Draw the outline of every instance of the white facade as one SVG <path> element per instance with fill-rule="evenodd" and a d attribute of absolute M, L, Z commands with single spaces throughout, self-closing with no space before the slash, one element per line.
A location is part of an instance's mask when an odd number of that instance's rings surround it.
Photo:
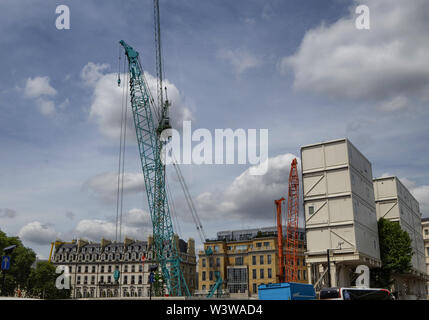
<path fill-rule="evenodd" d="M 397 177 L 383 177 L 374 179 L 374 188 L 377 213 L 377 217 L 399 222 L 401 229 L 405 231 L 409 234 L 412 244 L 413 253 L 412 262 L 412 266 L 415 272 L 419 273 L 426 274 L 425 252 L 422 232 L 421 215 L 418 201 L 413 197 L 409 191 L 400 181 Z"/>
<path fill-rule="evenodd" d="M 341 139 L 301 147 L 302 178 L 307 244 L 306 259 L 308 266 L 320 264 L 327 265 L 327 249 L 330 249 L 331 274 L 332 286 L 337 285 L 345 286 L 350 284 L 354 267 L 362 263 L 371 267 L 380 266 L 377 220 L 374 197 L 372 172 L 371 163 L 346 139 Z M 314 271 L 309 269 L 313 276 L 317 277 Z M 318 279 L 312 279 L 313 283 Z"/>

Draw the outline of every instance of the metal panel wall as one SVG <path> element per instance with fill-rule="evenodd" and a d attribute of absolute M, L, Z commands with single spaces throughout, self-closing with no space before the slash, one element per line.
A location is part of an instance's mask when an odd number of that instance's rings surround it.
<path fill-rule="evenodd" d="M 342 139 L 301 147 L 302 174 L 307 240 L 307 251 L 309 255 L 323 254 L 328 249 L 335 249 L 335 255 L 353 252 L 357 258 L 361 252 L 374 260 L 379 260 L 377 221 L 372 180 L 371 163 L 346 139 Z"/>

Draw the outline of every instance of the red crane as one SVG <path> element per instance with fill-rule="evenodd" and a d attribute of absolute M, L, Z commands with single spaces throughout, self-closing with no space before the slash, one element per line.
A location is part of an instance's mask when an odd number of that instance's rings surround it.
<path fill-rule="evenodd" d="M 299 180 L 298 175 L 297 162 L 296 158 L 292 160 L 289 178 L 288 199 L 287 231 L 286 234 L 286 253 L 285 276 L 285 282 L 297 282 L 297 259 L 298 237 L 298 225 L 299 203 Z"/>
<path fill-rule="evenodd" d="M 274 201 L 276 205 L 277 209 L 277 230 L 278 252 L 278 263 L 279 273 L 278 278 L 279 276 L 279 282 L 283 282 L 284 280 L 284 268 L 283 247 L 283 243 L 282 222 L 282 212 L 281 210 L 282 202 L 286 199 L 282 197 L 281 199 L 277 200 Z"/>

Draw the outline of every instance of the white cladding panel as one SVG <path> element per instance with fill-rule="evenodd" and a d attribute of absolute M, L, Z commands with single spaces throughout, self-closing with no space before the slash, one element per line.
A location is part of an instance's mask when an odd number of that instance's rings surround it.
<path fill-rule="evenodd" d="M 372 172 L 372 168 L 371 164 L 355 146 L 349 142 L 348 143 L 348 147 L 349 161 L 350 165 L 356 169 L 359 173 L 371 183 L 372 183 L 373 179 Z"/>
<path fill-rule="evenodd" d="M 309 229 L 306 232 L 307 243 L 311 243 L 311 252 L 326 252 L 327 248 L 355 249 L 355 239 L 354 228 L 352 224 L 347 226 L 343 226 L 333 227 L 329 229 L 325 228 Z"/>
<path fill-rule="evenodd" d="M 359 224 L 355 224 L 356 242 L 360 252 L 364 253 L 370 256 L 380 259 L 379 253 L 378 236 L 378 232 L 376 231 L 369 230 Z"/>
<path fill-rule="evenodd" d="M 311 200 L 305 203 L 305 208 L 306 226 L 315 226 L 321 225 L 329 223 L 333 223 L 348 222 L 352 223 L 353 219 L 353 210 L 352 201 L 350 197 L 341 197 L 339 198 L 326 199 L 316 200 Z"/>
<path fill-rule="evenodd" d="M 301 152 L 305 219 L 306 217 L 307 248 L 310 253 L 324 251 L 329 248 L 340 248 L 344 249 L 351 248 L 356 252 L 362 253 L 379 260 L 377 220 L 372 179 L 371 164 L 347 139 L 340 140 L 302 147 Z"/>

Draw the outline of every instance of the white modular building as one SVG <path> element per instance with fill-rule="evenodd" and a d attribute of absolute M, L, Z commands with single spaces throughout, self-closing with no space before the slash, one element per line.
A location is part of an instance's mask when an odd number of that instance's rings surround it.
<path fill-rule="evenodd" d="M 301 147 L 301 156 L 302 182 L 306 230 L 307 245 L 306 260 L 311 283 L 320 285 L 320 280 L 325 279 L 323 285 L 338 286 L 350 286 L 356 277 L 355 270 L 358 265 L 365 265 L 370 268 L 380 266 L 380 260 L 377 221 L 373 185 L 372 169 L 371 164 L 359 150 L 348 139 L 340 139 L 305 146 Z"/>
<path fill-rule="evenodd" d="M 420 211 L 419 204 L 402 182 L 396 176 L 389 176 L 373 179 L 377 216 L 379 218 L 384 218 L 388 220 L 398 222 L 402 230 L 406 231 L 410 237 L 413 252 L 412 261 L 412 270 L 410 274 L 402 275 L 396 275 L 395 280 L 396 289 L 405 297 L 418 298 L 426 296 L 426 285 L 427 274 L 424 241 L 422 231 L 422 215 Z"/>

